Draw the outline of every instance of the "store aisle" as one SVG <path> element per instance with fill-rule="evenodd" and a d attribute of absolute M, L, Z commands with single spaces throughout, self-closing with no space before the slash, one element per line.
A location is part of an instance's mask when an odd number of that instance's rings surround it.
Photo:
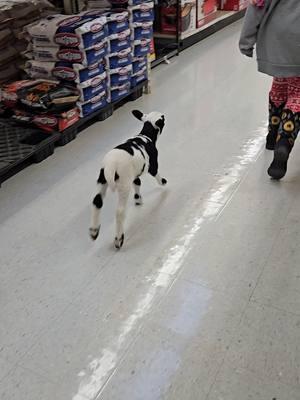
<path fill-rule="evenodd" d="M 269 81 L 256 73 L 254 64 L 238 55 L 237 42 L 241 24 L 237 23 L 187 51 L 169 65 L 160 68 L 153 73 L 153 94 L 120 109 L 113 118 L 93 126 L 42 164 L 30 167 L 2 185 L 0 192 L 1 293 L 0 354 L 0 400 L 235 400 L 262 399 L 295 400 L 300 398 L 300 369 L 299 356 L 300 331 L 299 216 L 300 166 L 296 148 L 286 179 L 279 183 L 270 181 L 265 171 L 273 155 L 263 150 L 266 130 L 266 100 Z M 88 237 L 90 203 L 102 156 L 108 150 L 138 130 L 138 123 L 129 115 L 133 106 L 149 112 L 154 109 L 165 112 L 167 119 L 166 129 L 159 144 L 162 174 L 169 180 L 168 188 L 160 188 L 148 177 L 143 184 L 144 204 L 142 208 L 130 207 L 127 223 L 127 239 L 122 252 L 115 252 L 112 246 L 114 225 L 114 197 L 109 195 L 104 208 L 101 237 L 93 244 Z"/>

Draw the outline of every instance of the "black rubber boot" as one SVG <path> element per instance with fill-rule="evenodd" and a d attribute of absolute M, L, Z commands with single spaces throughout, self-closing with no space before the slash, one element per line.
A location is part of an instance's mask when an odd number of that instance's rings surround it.
<path fill-rule="evenodd" d="M 274 154 L 274 158 L 268 170 L 268 175 L 274 179 L 278 180 L 282 179 L 285 175 L 287 171 L 287 167 L 289 156 L 291 152 L 300 129 L 300 113 L 294 113 L 289 110 L 284 110 L 282 114 L 277 140 L 275 145 Z"/>
<path fill-rule="evenodd" d="M 285 103 L 284 103 L 278 107 L 269 99 L 269 117 L 268 134 L 266 140 L 266 149 L 270 150 L 274 150 L 281 120 L 281 115 L 284 109 Z"/>

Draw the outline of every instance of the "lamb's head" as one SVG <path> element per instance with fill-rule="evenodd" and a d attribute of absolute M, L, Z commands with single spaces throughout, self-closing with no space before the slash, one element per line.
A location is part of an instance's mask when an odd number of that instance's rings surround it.
<path fill-rule="evenodd" d="M 165 125 L 165 117 L 162 113 L 158 112 L 152 112 L 148 114 L 144 114 L 143 112 L 136 110 L 135 109 L 132 113 L 137 119 L 141 121 L 145 124 L 151 124 L 154 130 L 158 131 L 159 136 L 160 135 Z"/>

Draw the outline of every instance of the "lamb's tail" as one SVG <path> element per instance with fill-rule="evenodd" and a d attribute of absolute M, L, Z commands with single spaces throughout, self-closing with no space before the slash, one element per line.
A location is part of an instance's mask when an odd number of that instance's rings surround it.
<path fill-rule="evenodd" d="M 115 191 L 116 187 L 116 182 L 118 181 L 119 177 L 119 176 L 117 172 L 117 166 L 113 163 L 109 163 L 105 166 L 104 170 L 104 174 L 108 184 L 109 188 L 113 191 Z"/>

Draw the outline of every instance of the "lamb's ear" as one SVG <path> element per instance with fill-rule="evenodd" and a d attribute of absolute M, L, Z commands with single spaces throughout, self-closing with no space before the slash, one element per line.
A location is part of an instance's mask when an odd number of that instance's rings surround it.
<path fill-rule="evenodd" d="M 144 114 L 140 111 L 136 110 L 134 110 L 133 112 L 132 110 L 132 114 L 139 120 L 142 121 L 143 119 Z"/>

